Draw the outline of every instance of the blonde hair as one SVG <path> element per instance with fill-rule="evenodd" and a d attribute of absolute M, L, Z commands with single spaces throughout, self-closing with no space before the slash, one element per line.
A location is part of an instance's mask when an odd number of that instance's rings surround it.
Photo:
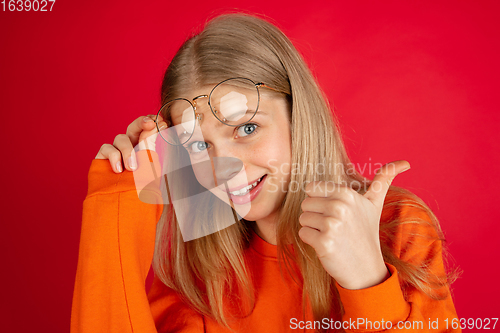
<path fill-rule="evenodd" d="M 162 102 L 181 97 L 195 86 L 214 84 L 231 77 L 245 77 L 272 87 L 288 100 L 290 107 L 292 165 L 301 166 L 301 173 L 291 173 L 291 184 L 301 184 L 316 180 L 326 180 L 347 185 L 362 194 L 371 183 L 352 168 L 342 140 L 336 119 L 315 79 L 299 53 L 290 41 L 277 27 L 263 19 L 247 14 L 225 14 L 209 21 L 201 32 L 188 39 L 177 52 L 166 71 L 161 90 Z M 252 310 L 255 298 L 254 292 L 244 260 L 244 251 L 249 245 L 249 224 L 244 221 L 207 236 L 187 242 L 183 241 L 172 205 L 166 205 L 161 219 L 158 224 L 155 253 L 153 263 L 155 273 L 163 283 L 176 291 L 201 314 L 210 316 L 226 327 L 230 326 L 222 297 L 229 292 L 241 296 L 234 306 L 243 312 Z M 333 316 L 341 317 L 343 310 L 333 279 L 323 268 L 313 248 L 302 242 L 298 235 L 300 227 L 298 219 L 302 212 L 300 207 L 306 193 L 299 191 L 287 191 L 277 224 L 278 257 L 282 274 L 286 271 L 298 282 L 298 277 L 293 267 L 299 267 L 303 280 L 303 305 L 309 302 L 316 320 Z M 437 239 L 443 239 L 436 217 L 420 198 L 402 188 L 391 186 L 384 205 L 384 213 L 407 205 L 419 209 L 428 215 L 430 220 L 412 217 L 405 220 L 390 220 L 380 225 L 381 245 L 385 261 L 395 266 L 405 289 L 416 288 L 437 299 L 444 298 L 446 294 L 433 292 L 451 283 L 446 276 L 433 276 L 425 266 L 416 266 L 402 261 L 390 249 L 399 226 L 406 224 L 428 224 L 436 231 Z M 217 199 L 206 204 L 212 208 L 193 219 L 210 223 L 217 223 Z M 315 172 L 315 165 L 334 165 L 333 171 L 322 173 Z M 290 243 L 298 250 L 293 255 L 285 245 Z"/>

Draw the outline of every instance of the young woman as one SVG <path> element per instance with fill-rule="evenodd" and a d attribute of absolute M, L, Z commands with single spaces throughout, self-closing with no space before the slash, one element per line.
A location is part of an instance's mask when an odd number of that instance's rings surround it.
<path fill-rule="evenodd" d="M 352 168 L 341 139 L 336 122 L 321 91 L 300 55 L 282 31 L 266 21 L 249 15 L 229 14 L 212 19 L 200 33 L 187 40 L 179 50 L 166 71 L 161 91 L 164 106 L 158 116 L 140 116 L 111 144 L 104 144 L 92 163 L 89 174 L 89 192 L 84 204 L 80 252 L 72 311 L 72 332 L 265 332 L 300 331 L 316 332 L 401 330 L 412 331 L 451 331 L 457 319 L 442 258 L 443 237 L 436 217 L 422 201 L 409 191 L 389 185 L 396 175 L 410 168 L 407 161 L 396 161 L 382 167 L 373 181 L 368 181 Z M 162 181 L 168 190 L 169 200 L 157 190 L 138 178 L 152 173 L 145 168 L 152 161 L 158 175 L 160 160 L 178 161 L 184 155 L 191 165 L 188 171 Z M 188 201 L 198 205 L 175 205 L 171 197 L 183 189 L 183 178 L 193 176 L 199 189 L 194 193 L 208 193 L 206 200 Z M 170 143 L 177 155 L 159 156 L 155 153 L 154 139 L 159 128 L 162 140 Z M 149 294 L 145 292 L 145 280 L 152 261 L 155 275 Z M 248 108 L 241 114 L 235 113 L 234 100 L 243 101 Z M 228 222 L 221 211 L 229 206 L 236 220 Z M 206 170 L 214 173 L 208 181 Z"/>

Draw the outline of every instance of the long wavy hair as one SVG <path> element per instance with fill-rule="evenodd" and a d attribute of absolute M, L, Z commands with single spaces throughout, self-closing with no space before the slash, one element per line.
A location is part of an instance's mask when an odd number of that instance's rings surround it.
<path fill-rule="evenodd" d="M 353 168 L 345 149 L 336 118 L 318 84 L 301 56 L 288 38 L 274 25 L 263 19 L 248 14 L 225 14 L 210 20 L 202 31 L 189 38 L 180 48 L 166 70 L 161 89 L 162 103 L 183 96 L 195 86 L 212 85 L 232 77 L 244 77 L 274 87 L 276 96 L 288 98 L 290 115 L 292 165 L 300 166 L 301 173 L 292 173 L 290 184 L 303 184 L 311 181 L 326 180 L 344 184 L 363 194 L 371 183 Z M 207 236 L 184 242 L 172 205 L 165 205 L 164 213 L 158 223 L 153 267 L 156 275 L 164 284 L 178 292 L 181 297 L 200 313 L 211 317 L 230 329 L 230 316 L 251 311 L 255 298 L 254 291 L 244 257 L 244 251 L 249 245 L 249 222 L 244 220 Z M 303 300 L 304 312 L 308 302 L 316 321 L 326 317 L 340 319 L 343 313 L 342 305 L 333 279 L 323 268 L 312 247 L 304 243 L 298 236 L 301 204 L 305 197 L 304 190 L 289 191 L 284 198 L 277 224 L 278 257 L 282 274 L 290 274 L 297 283 L 303 283 Z M 453 276 L 438 276 L 431 274 L 426 264 L 416 265 L 401 260 L 395 252 L 393 244 L 400 227 L 428 225 L 437 239 L 444 240 L 439 224 L 434 214 L 422 200 L 409 191 L 392 185 L 385 200 L 380 229 L 381 244 L 384 260 L 397 268 L 404 293 L 413 287 L 436 299 L 446 298 Z M 192 219 L 216 224 L 221 202 L 215 198 L 206 203 L 209 208 Z M 396 218 L 393 213 L 404 206 L 422 211 L 422 215 Z M 314 166 L 321 165 L 335 166 L 319 174 Z M 170 191 L 182 190 L 182 184 L 169 184 Z M 227 300 L 228 293 L 241 295 Z M 228 310 L 234 308 L 240 309 L 232 314 Z M 294 250 L 290 250 L 290 242 Z"/>

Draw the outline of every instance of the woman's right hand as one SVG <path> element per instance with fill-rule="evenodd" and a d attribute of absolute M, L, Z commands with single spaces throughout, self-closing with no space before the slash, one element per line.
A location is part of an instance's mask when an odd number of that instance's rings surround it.
<path fill-rule="evenodd" d="M 148 137 L 157 133 L 157 129 L 155 121 L 156 115 L 149 115 L 147 116 L 141 116 L 134 120 L 127 128 L 126 134 L 118 134 L 115 138 L 113 144 L 103 144 L 95 158 L 96 159 L 108 159 L 114 172 L 119 173 L 123 172 L 123 167 L 130 171 L 133 171 L 137 169 L 137 160 L 135 154 L 134 148 L 139 142 L 144 140 Z M 161 129 L 167 123 L 164 123 L 162 118 L 160 117 L 159 125 Z"/>

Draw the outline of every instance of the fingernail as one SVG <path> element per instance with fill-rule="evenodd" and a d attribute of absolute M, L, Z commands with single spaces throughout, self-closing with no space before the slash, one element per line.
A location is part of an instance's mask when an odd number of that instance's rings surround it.
<path fill-rule="evenodd" d="M 120 173 L 122 172 L 122 168 L 121 163 L 120 161 L 116 163 L 116 170 Z"/>
<path fill-rule="evenodd" d="M 136 170 L 137 168 L 137 164 L 136 160 L 134 156 L 130 156 L 128 160 L 129 167 L 133 170 Z"/>
<path fill-rule="evenodd" d="M 144 122 L 148 122 L 153 121 L 150 117 L 144 117 L 143 120 Z"/>

